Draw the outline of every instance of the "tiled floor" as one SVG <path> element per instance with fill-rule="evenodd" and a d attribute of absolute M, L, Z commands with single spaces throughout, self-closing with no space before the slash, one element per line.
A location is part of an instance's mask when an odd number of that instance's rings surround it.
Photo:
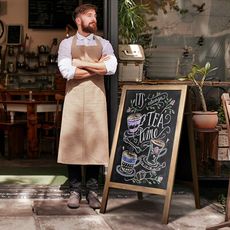
<path fill-rule="evenodd" d="M 172 200 L 170 208 L 169 221 L 167 225 L 161 223 L 163 206 L 164 199 L 160 196 L 151 195 L 145 194 L 143 200 L 137 200 L 137 197 L 132 195 L 126 196 L 109 196 L 107 207 L 105 214 L 100 213 L 99 210 L 92 210 L 88 205 L 85 199 L 82 200 L 80 208 L 76 210 L 71 210 L 66 207 L 66 199 L 53 199 L 49 198 L 37 199 L 20 198 L 14 199 L 0 199 L 0 230 L 11 230 L 13 229 L 22 230 L 26 229 L 31 230 L 49 230 L 47 229 L 60 230 L 64 229 L 73 230 L 88 230 L 92 229 L 109 230 L 142 230 L 163 229 L 168 230 L 172 229 L 183 230 L 203 230 L 208 226 L 220 223 L 224 221 L 224 214 L 219 211 L 219 206 L 214 203 L 210 203 L 203 199 L 201 209 L 195 209 L 193 195 L 189 192 L 181 192 L 172 196 Z"/>
<path fill-rule="evenodd" d="M 53 185 L 49 184 L 47 178 L 59 173 L 65 174 L 65 167 L 56 163 L 56 159 L 48 159 L 28 160 L 24 159 L 7 161 L 3 157 L 0 161 L 0 199 L 1 203 L 0 208 L 0 217 L 0 230 L 17 229 L 26 229 L 30 230 L 37 229 L 63 229 L 63 225 L 67 229 L 84 229 L 123 230 L 134 229 L 132 230 L 141 229 L 164 229 L 201 230 L 207 227 L 224 221 L 224 207 L 217 200 L 219 195 L 226 194 L 228 184 L 223 181 L 200 181 L 200 187 L 201 209 L 195 209 L 194 204 L 194 197 L 190 189 L 187 185 L 176 182 L 174 188 L 170 210 L 168 225 L 162 225 L 161 221 L 163 204 L 164 199 L 160 196 L 148 194 L 144 194 L 144 201 L 138 201 L 135 192 L 124 190 L 114 190 L 110 191 L 106 213 L 102 214 L 89 208 L 84 198 L 80 209 L 75 214 L 66 209 L 66 200 L 68 197 L 68 188 L 63 181 Z M 7 179 L 7 176 L 11 176 L 12 183 L 1 183 L 1 177 Z M 30 175 L 21 175 L 29 169 Z M 42 176 L 47 176 L 46 180 L 42 180 Z M 102 198 L 102 189 L 100 192 L 100 198 Z M 50 174 L 52 169 L 54 175 Z M 31 176 L 29 181 L 28 176 Z"/>

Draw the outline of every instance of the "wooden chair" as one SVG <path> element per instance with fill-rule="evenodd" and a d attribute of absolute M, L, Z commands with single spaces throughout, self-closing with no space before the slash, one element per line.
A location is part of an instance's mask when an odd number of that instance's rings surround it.
<path fill-rule="evenodd" d="M 212 226 L 206 228 L 206 230 L 215 230 L 220 229 L 226 227 L 230 227 L 230 176 L 229 178 L 228 191 L 227 196 L 226 209 L 225 222 Z M 227 126 L 228 134 L 229 144 L 230 142 L 230 98 L 228 93 L 223 93 L 221 97 L 222 102 Z"/>
<path fill-rule="evenodd" d="M 0 106 L 0 119 L 1 121 L 6 120 L 7 120 L 8 114 L 7 110 L 7 106 L 5 102 L 5 101 L 10 99 L 10 96 L 5 88 L 0 87 L 0 99 L 3 103 Z"/>
<path fill-rule="evenodd" d="M 23 157 L 25 151 L 24 144 L 26 134 L 27 122 L 26 120 L 13 120 L 8 111 L 7 110 L 7 105 L 6 100 L 9 100 L 10 96 L 9 96 L 7 91 L 6 90 L 1 88 L 0 91 L 0 99 L 2 102 L 0 105 L 0 151 L 3 156 L 7 156 L 9 160 L 14 158 Z"/>
<path fill-rule="evenodd" d="M 64 95 L 63 95 L 56 93 L 55 95 L 56 105 L 56 109 L 55 113 L 52 114 L 52 119 L 44 122 L 41 122 L 38 126 L 40 141 L 40 152 L 41 154 L 42 143 L 45 142 L 52 142 L 52 154 L 53 154 L 57 153 L 59 142 L 60 129 L 61 125 L 62 114 L 62 110 L 64 99 Z"/>

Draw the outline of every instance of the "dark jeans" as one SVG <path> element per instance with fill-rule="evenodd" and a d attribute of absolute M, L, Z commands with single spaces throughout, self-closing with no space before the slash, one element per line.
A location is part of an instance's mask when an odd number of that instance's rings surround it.
<path fill-rule="evenodd" d="M 82 179 L 81 165 L 67 165 L 68 169 L 68 171 L 69 187 L 70 191 L 75 191 L 81 193 L 82 187 Z M 85 167 L 84 165 L 86 188 L 86 192 L 90 190 L 95 191 L 99 190 L 98 189 L 98 179 L 99 175 L 100 167 L 99 165 L 86 165 Z"/>

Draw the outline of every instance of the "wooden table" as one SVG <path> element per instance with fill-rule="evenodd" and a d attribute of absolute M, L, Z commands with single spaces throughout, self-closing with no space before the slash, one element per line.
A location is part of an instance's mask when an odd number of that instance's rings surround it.
<path fill-rule="evenodd" d="M 56 101 L 40 101 L 30 100 L 32 101 L 26 100 L 12 100 L 8 101 L 0 101 L 0 104 L 3 103 L 7 104 L 7 111 L 11 112 L 11 117 L 13 120 L 14 112 L 22 112 L 27 113 L 27 137 L 28 141 L 27 150 L 27 157 L 31 159 L 38 158 L 39 154 L 38 138 L 37 133 L 38 117 L 37 113 L 51 112 L 55 112 L 56 110 Z"/>
<path fill-rule="evenodd" d="M 24 144 L 26 132 L 26 121 L 7 122 L 1 121 L 0 122 L 0 151 L 2 155 L 6 156 L 6 147 L 8 150 L 7 158 L 10 160 L 15 158 L 22 157 L 24 154 Z M 8 140 L 9 141 L 5 142 L 5 131 L 7 131 L 7 136 Z"/>

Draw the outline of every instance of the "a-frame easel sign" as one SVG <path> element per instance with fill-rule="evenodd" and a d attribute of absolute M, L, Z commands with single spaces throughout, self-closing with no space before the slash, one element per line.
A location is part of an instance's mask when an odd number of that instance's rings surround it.
<path fill-rule="evenodd" d="M 187 89 L 187 85 L 140 85 L 136 86 L 130 85 L 124 85 L 123 87 L 114 136 L 111 152 L 109 165 L 105 183 L 100 212 L 105 214 L 108 198 L 109 188 L 113 188 L 137 191 L 139 194 L 146 193 L 161 195 L 165 197 L 162 223 L 167 224 L 168 222 L 169 209 L 172 195 L 178 150 L 186 99 Z"/>

